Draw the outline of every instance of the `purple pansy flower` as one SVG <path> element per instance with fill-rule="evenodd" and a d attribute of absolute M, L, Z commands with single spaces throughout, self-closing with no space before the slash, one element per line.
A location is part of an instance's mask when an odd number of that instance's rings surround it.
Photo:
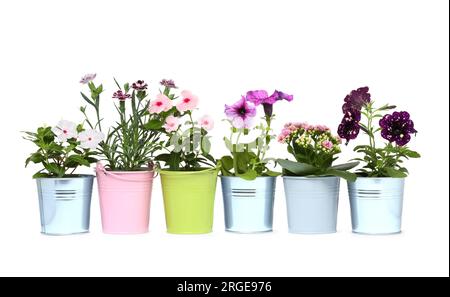
<path fill-rule="evenodd" d="M 177 87 L 174 82 L 174 81 L 170 79 L 168 80 L 166 79 L 162 79 L 160 83 L 163 86 L 169 88 L 177 88 Z"/>
<path fill-rule="evenodd" d="M 252 119 L 256 116 L 256 110 L 255 105 L 251 102 L 247 101 L 243 95 L 242 98 L 231 106 L 225 104 L 225 113 L 227 117 L 231 120 L 233 126 L 238 129 L 245 128 L 250 128 L 252 123 Z"/>
<path fill-rule="evenodd" d="M 394 112 L 391 114 L 386 114 L 379 122 L 381 129 L 381 133 L 382 137 L 390 142 L 395 142 L 397 145 L 402 146 L 406 145 L 410 141 L 411 137 L 410 134 L 417 133 L 413 122 L 410 118 L 410 114 L 404 110 L 400 112 Z"/>
<path fill-rule="evenodd" d="M 131 97 L 131 95 L 126 93 L 123 93 L 123 91 L 119 90 L 113 94 L 113 98 L 119 99 L 121 101 L 127 100 L 126 99 Z"/>
<path fill-rule="evenodd" d="M 81 84 L 86 84 L 90 82 L 95 79 L 96 75 L 97 74 L 87 74 L 83 76 L 80 81 Z"/>
<path fill-rule="evenodd" d="M 371 96 L 369 92 L 368 94 L 369 88 L 367 87 L 361 87 L 356 90 L 352 90 L 351 93 L 346 96 L 344 100 L 345 102 L 342 109 L 345 114 L 348 111 L 361 111 L 362 107 L 366 104 L 371 102 Z"/>
<path fill-rule="evenodd" d="M 148 85 L 147 83 L 146 83 L 142 80 L 138 80 L 138 81 L 132 84 L 132 88 L 138 91 L 142 91 L 147 89 Z"/>
<path fill-rule="evenodd" d="M 358 111 L 347 111 L 344 116 L 338 128 L 338 134 L 342 139 L 346 139 L 346 145 L 351 140 L 356 138 L 358 135 L 360 131 L 360 127 L 359 122 L 361 119 L 361 113 Z"/>

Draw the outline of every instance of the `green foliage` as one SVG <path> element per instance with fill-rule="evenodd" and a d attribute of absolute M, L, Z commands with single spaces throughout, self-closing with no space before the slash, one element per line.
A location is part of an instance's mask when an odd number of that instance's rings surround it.
<path fill-rule="evenodd" d="M 226 176 L 233 176 L 240 177 L 247 180 L 253 180 L 258 177 L 263 176 L 277 176 L 282 173 L 272 171 L 267 168 L 267 163 L 272 160 L 264 158 L 269 148 L 269 144 L 274 137 L 271 133 L 271 128 L 270 128 L 272 117 L 265 117 L 266 125 L 262 124 L 254 128 L 255 131 L 259 131 L 260 135 L 255 140 L 248 143 L 239 142 L 242 135 L 246 136 L 251 132 L 247 129 L 237 129 L 233 127 L 231 129 L 231 134 L 230 138 L 224 137 L 224 141 L 226 146 L 230 152 L 230 155 L 223 156 L 220 160 L 221 175 Z M 236 134 L 236 141 L 232 140 Z"/>
<path fill-rule="evenodd" d="M 282 159 L 278 159 L 277 161 L 283 169 L 283 174 L 289 176 L 337 176 L 345 179 L 351 181 L 355 181 L 357 177 L 356 175 L 347 171 L 357 166 L 360 162 L 354 162 L 333 166 L 326 168 L 319 168 L 309 164 L 287 160 Z"/>
<path fill-rule="evenodd" d="M 354 151 L 364 155 L 364 157 L 354 159 L 365 163 L 365 165 L 357 171 L 358 175 L 369 177 L 389 177 L 402 178 L 408 176 L 408 170 L 403 166 L 404 160 L 408 160 L 410 158 L 420 158 L 420 154 L 411 150 L 407 147 L 398 146 L 391 143 L 387 143 L 384 148 L 378 148 L 368 145 L 360 145 L 355 147 Z"/>
<path fill-rule="evenodd" d="M 363 107 L 362 115 L 367 119 L 367 124 L 360 123 L 361 130 L 369 137 L 369 145 L 359 145 L 354 148 L 354 151 L 363 155 L 363 157 L 354 159 L 354 160 L 363 162 L 364 166 L 356 171 L 358 175 L 368 177 L 384 177 L 403 178 L 408 175 L 408 170 L 403 166 L 404 161 L 413 158 L 420 158 L 420 154 L 418 152 L 410 150 L 408 147 L 395 145 L 387 142 L 383 148 L 377 148 L 375 138 L 375 134 L 380 131 L 380 128 L 375 128 L 373 124 L 375 120 L 383 117 L 382 112 L 395 108 L 395 106 L 385 105 L 377 109 L 373 107 L 373 101 Z"/>
<path fill-rule="evenodd" d="M 30 141 L 36 145 L 37 151 L 33 152 L 25 161 L 25 167 L 27 167 L 30 163 L 41 164 L 42 168 L 32 176 L 34 178 L 53 177 L 57 177 L 61 178 L 74 173 L 79 166 L 87 166 L 98 161 L 95 157 L 98 153 L 86 149 L 78 148 L 79 142 L 74 138 L 68 139 L 67 143 L 63 146 L 57 139 L 50 127 L 39 127 L 36 132 L 24 132 L 24 139 Z M 78 132 L 84 131 L 81 125 L 78 128 Z"/>
<path fill-rule="evenodd" d="M 134 171 L 150 165 L 153 161 L 154 154 L 163 147 L 164 142 L 160 138 L 162 134 L 162 126 L 167 115 L 150 115 L 148 109 L 147 94 L 145 90 L 132 90 L 131 97 L 123 101 L 119 101 L 116 105 L 116 109 L 119 119 L 114 126 L 110 128 L 106 134 L 106 139 L 100 143 L 99 151 L 106 161 L 106 167 L 112 170 L 125 171 Z M 96 87 L 93 82 L 89 82 L 90 98 L 81 92 L 82 97 L 94 111 L 96 116 L 95 126 L 86 113 L 86 107 L 81 107 L 80 110 L 85 117 L 87 124 L 93 129 L 98 127 L 101 132 L 100 101 L 100 95 L 103 91 L 102 85 Z M 127 94 L 130 90 L 130 84 L 126 83 L 122 86 L 114 79 L 118 88 Z"/>

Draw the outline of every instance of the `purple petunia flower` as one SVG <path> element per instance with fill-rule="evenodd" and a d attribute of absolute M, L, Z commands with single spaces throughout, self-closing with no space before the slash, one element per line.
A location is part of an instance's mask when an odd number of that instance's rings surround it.
<path fill-rule="evenodd" d="M 225 113 L 227 117 L 231 120 L 234 127 L 239 129 L 244 128 L 250 128 L 252 123 L 252 119 L 256 116 L 256 110 L 255 105 L 251 102 L 247 101 L 243 95 L 242 98 L 231 106 L 225 104 Z"/>
<path fill-rule="evenodd" d="M 129 94 L 124 93 L 120 90 L 118 90 L 118 91 L 114 93 L 112 98 L 115 98 L 120 100 L 121 101 L 127 100 L 126 99 L 131 97 L 131 95 Z"/>
<path fill-rule="evenodd" d="M 267 117 L 271 117 L 273 112 L 273 106 L 277 101 L 282 100 L 292 101 L 293 99 L 293 95 L 289 95 L 284 93 L 280 91 L 275 90 L 273 94 L 269 97 L 268 94 L 265 90 L 257 90 L 253 91 L 248 91 L 245 99 L 253 103 L 257 106 L 261 104 L 263 105 L 265 114 Z"/>
<path fill-rule="evenodd" d="M 83 76 L 80 81 L 81 84 L 86 84 L 90 82 L 95 79 L 96 75 L 97 74 L 87 74 Z"/>
<path fill-rule="evenodd" d="M 368 94 L 369 88 L 367 87 L 361 87 L 356 90 L 352 90 L 351 93 L 346 96 L 344 100 L 345 102 L 342 109 L 345 114 L 348 111 L 361 111 L 362 107 L 366 104 L 371 102 L 371 96 L 369 92 Z"/>
<path fill-rule="evenodd" d="M 168 80 L 166 79 L 162 79 L 160 83 L 163 86 L 169 88 L 177 88 L 177 87 L 174 82 L 174 81 L 170 79 Z"/>
<path fill-rule="evenodd" d="M 410 118 L 410 114 L 404 110 L 400 112 L 394 112 L 391 114 L 386 114 L 379 122 L 381 129 L 381 133 L 382 137 L 390 142 L 395 142 L 397 145 L 402 146 L 406 145 L 410 141 L 411 137 L 410 134 L 417 133 L 413 122 Z"/>
<path fill-rule="evenodd" d="M 350 140 L 355 139 L 358 135 L 360 131 L 360 127 L 359 122 L 361 119 L 361 113 L 358 111 L 347 111 L 344 116 L 338 128 L 338 134 L 342 139 L 346 139 L 346 146 Z"/>
<path fill-rule="evenodd" d="M 147 83 L 146 83 L 142 80 L 138 80 L 138 81 L 132 84 L 132 88 L 138 91 L 142 91 L 147 89 L 148 85 Z"/>

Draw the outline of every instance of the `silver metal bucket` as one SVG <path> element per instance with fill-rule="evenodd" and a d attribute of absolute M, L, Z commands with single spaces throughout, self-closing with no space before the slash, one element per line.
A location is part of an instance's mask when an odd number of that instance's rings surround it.
<path fill-rule="evenodd" d="M 90 175 L 82 175 L 82 176 L 67 178 L 40 178 L 36 179 L 38 191 L 40 212 L 41 228 L 41 233 L 49 235 L 65 235 L 89 232 L 90 212 L 91 198 L 94 176 Z"/>
<path fill-rule="evenodd" d="M 225 217 L 225 225 L 227 231 L 246 233 L 251 233 L 272 231 L 273 219 L 273 210 L 275 190 L 276 181 L 276 177 L 258 177 L 254 180 L 250 181 L 237 177 L 227 177 L 221 176 L 221 180 L 223 196 Z"/>
<path fill-rule="evenodd" d="M 348 182 L 348 188 L 350 200 L 352 223 L 353 232 L 357 233 L 372 234 L 391 234 L 401 232 L 401 222 L 403 201 L 404 183 L 404 178 L 372 178 L 360 177 L 354 182 Z"/>
<path fill-rule="evenodd" d="M 313 234 L 334 233 L 336 232 L 340 180 L 338 177 L 306 177 L 283 176 L 286 199 L 289 233 Z"/>

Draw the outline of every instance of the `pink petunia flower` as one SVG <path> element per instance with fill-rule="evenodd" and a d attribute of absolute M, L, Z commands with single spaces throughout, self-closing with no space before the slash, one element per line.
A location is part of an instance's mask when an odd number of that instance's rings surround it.
<path fill-rule="evenodd" d="M 196 108 L 198 104 L 198 97 L 191 93 L 190 91 L 185 90 L 181 92 L 181 101 L 176 107 L 179 112 L 184 112 L 192 110 Z"/>
<path fill-rule="evenodd" d="M 200 120 L 200 124 L 203 129 L 208 130 L 208 131 L 213 129 L 214 127 L 214 121 L 212 117 L 208 115 L 204 115 Z"/>
<path fill-rule="evenodd" d="M 158 114 L 164 111 L 166 112 L 172 108 L 172 102 L 166 95 L 162 94 L 158 94 L 156 97 L 156 99 L 150 102 L 149 108 L 149 112 L 152 113 L 158 113 Z"/>
<path fill-rule="evenodd" d="M 162 127 L 168 132 L 172 132 L 177 130 L 179 126 L 179 119 L 173 116 L 169 116 L 166 118 L 165 125 Z"/>

